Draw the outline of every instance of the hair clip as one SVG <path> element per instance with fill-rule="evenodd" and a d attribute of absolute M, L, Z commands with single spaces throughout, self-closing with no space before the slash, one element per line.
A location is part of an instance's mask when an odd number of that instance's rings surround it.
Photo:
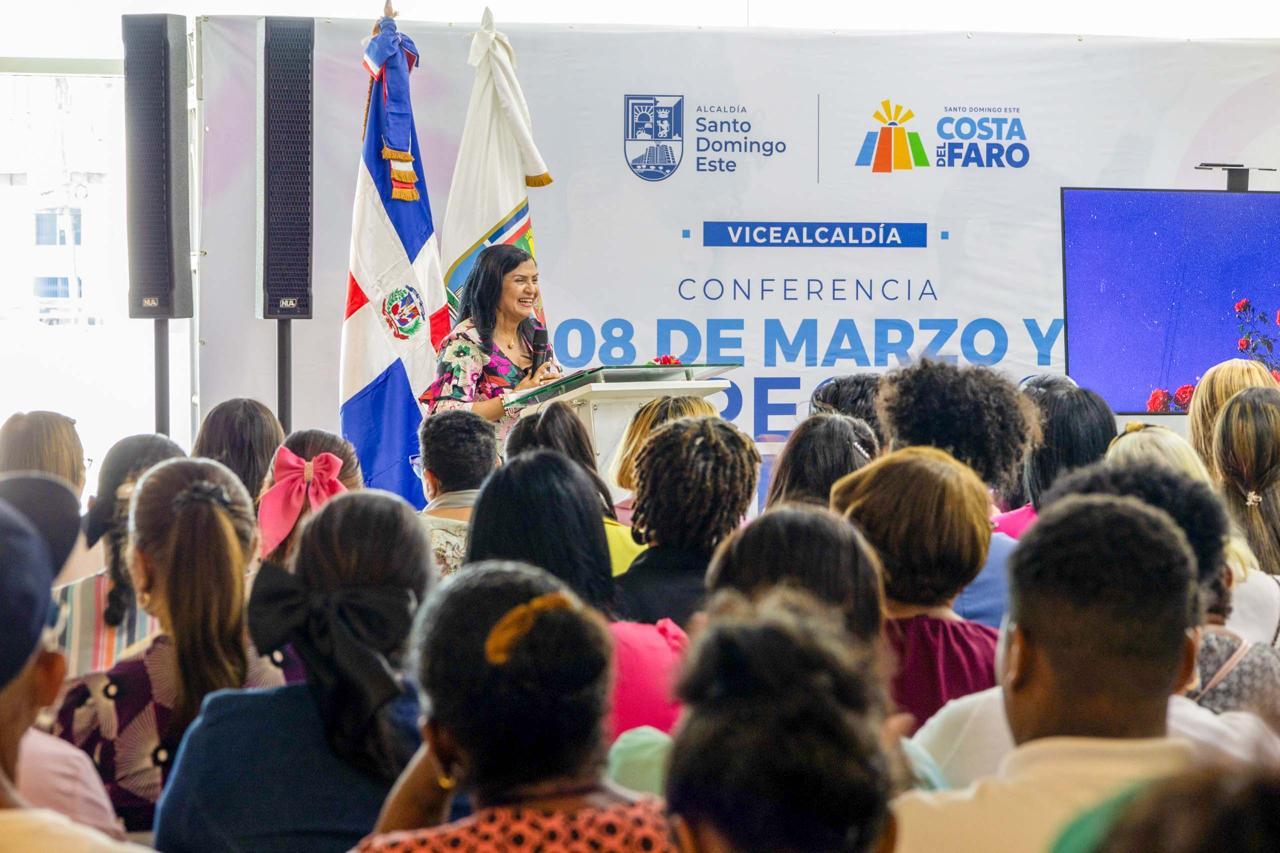
<path fill-rule="evenodd" d="M 508 611 L 490 630 L 485 643 L 485 657 L 489 663 L 498 666 L 506 664 L 510 659 L 514 646 L 531 631 L 540 614 L 556 610 L 577 610 L 580 606 L 577 600 L 564 591 L 558 591 L 539 596 Z"/>
<path fill-rule="evenodd" d="M 1251 508 L 1260 505 L 1262 502 L 1262 497 L 1257 491 L 1249 490 L 1245 496 L 1245 502 L 1246 506 Z"/>

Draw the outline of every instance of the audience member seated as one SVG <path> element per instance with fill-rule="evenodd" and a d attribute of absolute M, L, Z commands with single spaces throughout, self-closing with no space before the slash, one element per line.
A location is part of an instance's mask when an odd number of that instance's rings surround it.
<path fill-rule="evenodd" d="M 1064 479 L 1049 497 L 1055 500 L 1070 494 L 1105 494 L 1128 495 L 1167 512 L 1188 537 L 1196 562 L 1202 612 L 1201 640 L 1197 656 L 1199 684 L 1187 692 L 1197 703 L 1215 712 L 1252 711 L 1266 721 L 1280 722 L 1280 652 L 1268 644 L 1254 644 L 1242 639 L 1224 626 L 1232 605 L 1229 568 L 1224 564 L 1223 553 L 1229 527 L 1221 501 L 1206 484 L 1188 480 L 1173 471 L 1157 467 L 1108 466 L 1085 469 Z"/>
<path fill-rule="evenodd" d="M 476 504 L 467 562 L 487 560 L 517 560 L 544 568 L 572 589 L 577 596 L 611 620 L 616 618 L 615 590 L 599 508 L 599 496 L 594 482 L 578 464 L 555 450 L 534 450 L 516 456 L 489 476 Z M 616 675 L 613 695 L 611 740 L 625 730 L 646 725 L 668 732 L 674 725 L 680 709 L 672 694 L 680 659 L 688 639 L 683 630 L 670 619 L 660 619 L 656 624 L 610 621 Z"/>
<path fill-rule="evenodd" d="M 666 617 L 687 628 L 690 617 L 701 607 L 705 594 L 705 575 L 714 548 L 740 524 L 754 497 L 761 458 L 752 440 L 727 421 L 715 416 L 675 420 L 656 430 L 646 442 L 636 461 L 636 499 L 632 525 L 635 538 L 651 546 L 636 558 L 628 572 L 618 580 L 623 615 L 638 622 L 654 622 Z"/>
<path fill-rule="evenodd" d="M 1078 386 L 1070 377 L 1060 374 L 1041 373 L 1024 377 L 1017 385 L 1019 394 L 1033 404 L 1038 410 L 1038 399 L 1053 390 L 1078 388 Z M 1025 476 L 1016 476 L 1003 486 L 997 501 L 997 508 L 1010 512 L 1031 502 L 1026 487 Z"/>
<path fill-rule="evenodd" d="M 1190 442 L 1209 470 L 1213 471 L 1214 461 L 1213 441 L 1216 421 L 1221 410 L 1234 395 L 1247 388 L 1275 388 L 1278 384 L 1269 369 L 1260 362 L 1253 359 L 1236 358 L 1215 365 L 1205 372 L 1196 385 L 1188 411 L 1188 429 Z"/>
<path fill-rule="evenodd" d="M 1001 493 L 1020 477 L 1025 455 L 1038 437 L 1038 421 L 1033 403 L 1018 393 L 1014 385 L 998 373 L 983 367 L 958 367 L 941 362 L 925 360 L 886 375 L 882 380 L 877 403 L 883 428 L 889 436 L 891 450 L 915 445 L 940 448 L 974 470 L 989 488 Z M 953 608 L 961 616 L 998 629 L 1006 610 L 1008 597 L 1006 564 L 1016 542 L 1004 533 L 991 535 L 985 563 L 977 577 L 959 595 Z"/>
<path fill-rule="evenodd" d="M 774 466 L 765 506 L 769 508 L 784 502 L 801 502 L 827 507 L 829 500 L 831 487 L 838 479 L 866 465 L 879 454 L 879 447 L 873 431 L 865 422 L 842 415 L 818 413 L 800 423 L 788 438 Z"/>
<path fill-rule="evenodd" d="M 88 757 L 70 744 L 36 728 L 29 728 L 20 740 L 16 771 L 17 791 L 30 805 L 58 812 L 81 824 L 92 827 L 118 839 L 124 836 L 101 780 Z M 62 479 L 42 474 L 16 474 L 0 477 L 0 499 L 30 522 L 43 539 L 52 566 L 59 569 L 71 555 L 80 533 L 79 501 Z M 52 653 L 56 651 L 56 641 L 45 644 Z"/>
<path fill-rule="evenodd" d="M 1280 641 L 1280 578 L 1262 571 L 1239 526 L 1231 519 L 1223 558 L 1230 570 L 1227 579 L 1232 587 L 1232 601 L 1226 627 L 1251 643 L 1275 645 Z M 1172 468 L 1191 480 L 1217 487 L 1215 482 L 1197 453 L 1186 440 L 1168 428 L 1139 422 L 1129 422 L 1124 431 L 1114 440 L 1105 457 L 1108 464 L 1141 466 L 1162 465 Z"/>
<path fill-rule="evenodd" d="M 51 541 L 24 515 L 6 501 L 0 499 L 0 842 L 6 850 L 42 850 L 113 851 L 140 850 L 78 823 L 31 797 L 22 778 L 20 754 L 27 753 L 28 733 L 41 710 L 56 698 L 62 682 L 66 664 L 56 647 L 57 609 L 51 597 L 52 584 L 60 565 L 50 548 Z M 78 525 L 74 509 L 62 522 L 56 538 L 75 537 Z M 67 492 L 72 505 L 79 503 Z"/>
<path fill-rule="evenodd" d="M 1135 784 L 1174 773 L 1190 765 L 1193 751 L 1187 743 L 1167 737 L 1168 697 L 1194 677 L 1198 596 L 1194 558 L 1185 536 L 1167 514 L 1131 498 L 1081 494 L 1050 505 L 1024 537 L 1009 566 L 1011 601 L 1001 677 L 1007 719 L 1018 747 L 1002 761 L 996 775 L 957 792 L 907 793 L 895 801 L 895 848 L 902 853 L 937 851 L 1044 850 L 1074 815 Z"/>
<path fill-rule="evenodd" d="M 282 683 L 282 675 L 271 664 L 246 650 L 244 607 L 245 572 L 258 545 L 253 505 L 241 483 L 227 467 L 209 460 L 171 459 L 148 470 L 138 482 L 131 500 L 129 541 L 126 553 L 139 604 L 159 621 L 161 631 L 142 650 L 122 660 L 107 671 L 88 674 L 69 682 L 57 713 L 54 733 L 81 748 L 92 758 L 128 831 L 149 831 L 155 806 L 182 735 L 208 694 L 222 688 L 273 686 Z"/>
<path fill-rule="evenodd" d="M 1260 388 L 1254 387 L 1240 392 L 1227 401 L 1219 413 L 1213 437 L 1213 470 L 1218 478 L 1222 495 L 1230 514 L 1242 530 L 1262 569 L 1271 574 L 1280 574 L 1280 387 Z"/>
<path fill-rule="evenodd" d="M 101 543 L 105 570 L 59 590 L 66 621 L 63 644 L 68 660 L 68 677 L 108 669 L 135 645 L 142 642 L 158 630 L 156 621 L 137 605 L 135 593 L 125 563 L 129 502 L 135 485 L 140 476 L 160 461 L 185 456 L 181 448 L 164 435 L 142 434 L 124 438 L 111 447 L 99 466 L 96 494 L 92 497 L 83 525 L 88 547 Z"/>
<path fill-rule="evenodd" d="M 838 612 L 827 611 L 803 594 L 778 590 L 754 604 L 730 593 L 713 601 L 710 624 L 693 645 L 678 688 L 687 710 L 675 736 L 667 788 L 667 806 L 675 816 L 684 851 L 835 851 L 865 853 L 874 849 L 886 821 L 891 785 L 890 765 L 880 746 L 885 700 L 874 653 L 864 644 L 851 642 Z"/>
<path fill-rule="evenodd" d="M 364 841 L 358 851 L 520 851 L 574 849 L 675 851 L 672 829 L 660 799 L 639 799 L 605 781 L 602 774 L 611 673 L 610 633 L 603 619 L 562 584 L 545 572 L 520 564 L 489 562 L 469 566 L 446 580 L 432 593 L 417 620 L 418 681 L 424 695 L 424 744 L 400 778 L 379 819 L 377 835 Z M 468 792 L 476 813 L 459 821 L 444 823 L 453 794 Z M 515 466 L 545 451 L 511 461 Z"/>
<path fill-rule="evenodd" d="M 512 429 L 508 437 L 506 447 L 508 459 L 532 449 L 543 448 L 558 451 L 579 464 L 593 480 L 602 504 L 604 526 L 610 554 L 612 573 L 615 577 L 626 572 L 634 559 L 645 548 L 632 537 L 630 528 L 619 524 L 610 490 L 598 474 L 595 451 L 589 434 L 584 424 L 567 404 L 557 401 L 549 404 L 540 411 L 519 420 Z"/>
<path fill-rule="evenodd" d="M 1075 853 L 1094 851 L 1098 853 L 1216 853 L 1221 850 L 1236 853 L 1263 853 L 1280 849 L 1280 823 L 1275 819 L 1280 807 L 1280 774 L 1273 768 L 1231 769 L 1215 767 L 1183 773 L 1143 789 L 1125 805 L 1099 844 L 1075 848 Z M 1055 850 L 1069 853 L 1069 849 L 1060 846 Z"/>
<path fill-rule="evenodd" d="M 491 422 L 466 409 L 443 411 L 423 420 L 419 430 L 420 455 L 416 464 L 428 503 L 420 515 L 429 533 L 438 572 L 442 578 L 456 571 L 464 561 L 473 508 L 483 482 L 498 463 L 496 429 Z"/>
<path fill-rule="evenodd" d="M 234 472 L 249 493 L 255 509 L 278 448 L 284 442 L 285 436 L 282 426 L 272 411 L 259 401 L 247 398 L 234 398 L 216 405 L 206 414 L 198 432 L 190 456 L 212 459 L 221 463 Z"/>
<path fill-rule="evenodd" d="M 0 427 L 0 474 L 16 472 L 39 472 L 58 477 L 65 481 L 79 501 L 86 485 L 86 461 L 82 444 L 73 419 L 58 413 L 46 411 L 33 411 L 28 413 L 14 413 Z"/>
<path fill-rule="evenodd" d="M 1103 464 L 1083 469 L 1061 480 L 1045 497 L 1046 508 L 1078 492 L 1132 497 L 1168 514 L 1187 538 L 1193 554 L 1198 585 L 1202 576 L 1209 580 L 1222 559 L 1224 521 L 1219 499 L 1203 484 L 1162 466 L 1139 462 L 1128 465 Z M 913 741 L 936 759 L 948 781 L 959 786 L 996 773 L 1014 745 L 999 687 L 949 703 L 916 736 Z M 1180 684 L 1168 700 L 1167 721 L 1169 734 L 1193 744 L 1198 760 L 1243 762 L 1257 756 L 1280 760 L 1280 739 L 1254 714 L 1235 712 L 1216 714 L 1184 695 L 1185 684 Z M 1106 590 L 1096 592 L 1100 608 Z M 1139 634 L 1135 642 L 1150 643 Z"/>
<path fill-rule="evenodd" d="M 635 464 L 639 453 L 646 439 L 659 427 L 676 419 L 690 417 L 716 416 L 718 412 L 705 398 L 685 396 L 660 396 L 646 403 L 639 408 L 629 424 L 611 467 L 610 474 L 613 481 L 619 488 L 634 493 L 636 486 Z M 619 524 L 630 526 L 634 507 L 634 494 L 630 494 L 614 503 Z"/>
<path fill-rule="evenodd" d="M 878 448 L 887 449 L 888 439 L 880 420 L 876 402 L 881 380 L 880 373 L 862 373 L 834 377 L 818 385 L 810 396 L 810 413 L 842 414 L 865 422 L 873 430 Z"/>
<path fill-rule="evenodd" d="M 331 498 L 344 492 L 363 488 L 363 473 L 354 447 L 344 438 L 323 430 L 302 430 L 290 434 L 276 453 L 271 472 L 264 483 L 264 491 L 259 499 L 258 513 L 263 561 L 285 565 L 293 552 L 302 522 Z"/>
<path fill-rule="evenodd" d="M 756 599 L 780 584 L 803 590 L 822 602 L 838 608 L 845 616 L 846 628 L 857 641 L 873 645 L 880 641 L 883 629 L 881 569 L 878 557 L 857 528 L 827 510 L 803 505 L 785 505 L 769 510 L 729 536 L 716 551 L 708 570 L 706 582 L 710 594 L 731 589 Z"/>
<path fill-rule="evenodd" d="M 1025 458 L 1023 478 L 1027 504 L 994 517 L 994 531 L 1017 539 L 1034 520 L 1040 508 L 1041 497 L 1061 475 L 1101 460 L 1117 433 L 1114 414 L 1103 398 L 1093 391 L 1069 385 L 1030 395 L 1024 389 L 1023 393 L 1037 405 L 1041 437 Z"/>
<path fill-rule="evenodd" d="M 897 659 L 891 694 L 898 707 L 914 716 L 916 726 L 922 725 L 946 702 L 993 686 L 997 630 L 960 617 L 952 607 L 958 593 L 975 577 L 983 565 L 990 537 L 989 502 L 985 486 L 972 470 L 939 449 L 915 446 L 891 453 L 837 482 L 832 490 L 832 509 L 857 523 L 879 555 L 884 571 L 886 638 Z"/>
<path fill-rule="evenodd" d="M 392 784 L 419 745 L 417 697 L 402 676 L 412 620 L 432 578 L 429 536 L 411 507 L 397 496 L 379 492 L 352 493 L 327 501 L 302 528 L 290 572 L 275 563 L 265 563 L 255 580 L 249 608 L 250 631 L 260 652 L 274 651 L 288 644 L 306 665 L 307 683 L 262 690 L 224 690 L 209 696 L 184 738 L 157 810 L 156 847 L 166 851 L 202 850 L 346 851 L 371 831 Z"/>

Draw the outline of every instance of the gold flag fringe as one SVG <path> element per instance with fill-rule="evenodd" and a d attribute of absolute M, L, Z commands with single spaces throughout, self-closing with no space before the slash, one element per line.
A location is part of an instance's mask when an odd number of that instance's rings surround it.
<path fill-rule="evenodd" d="M 390 148 L 384 145 L 381 155 L 384 160 L 400 161 L 405 162 L 412 162 L 413 158 L 411 153 L 407 151 L 398 151 Z"/>
<path fill-rule="evenodd" d="M 417 190 L 412 188 L 401 188 L 397 187 L 392 189 L 391 196 L 393 200 L 410 201 L 415 201 L 419 199 L 419 194 Z"/>
<path fill-rule="evenodd" d="M 416 172 L 411 170 L 404 170 L 398 169 L 393 166 L 391 169 L 391 175 L 394 180 L 406 183 L 416 183 L 418 179 Z"/>
<path fill-rule="evenodd" d="M 531 187 L 541 187 L 546 186 L 552 183 L 552 176 L 548 173 L 544 173 L 536 176 L 526 176 L 525 179 L 526 186 Z"/>

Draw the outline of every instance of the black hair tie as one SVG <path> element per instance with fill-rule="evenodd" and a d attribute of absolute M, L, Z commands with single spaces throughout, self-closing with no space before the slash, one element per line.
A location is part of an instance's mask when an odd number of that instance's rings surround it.
<path fill-rule="evenodd" d="M 208 480 L 198 480 L 185 489 L 179 492 L 172 500 L 172 507 L 175 513 L 190 506 L 201 503 L 213 503 L 225 509 L 230 509 L 232 505 L 231 497 L 225 487 L 221 485 Z"/>

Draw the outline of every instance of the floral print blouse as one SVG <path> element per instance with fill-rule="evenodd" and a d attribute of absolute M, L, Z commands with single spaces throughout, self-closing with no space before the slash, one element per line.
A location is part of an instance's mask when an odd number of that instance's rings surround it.
<path fill-rule="evenodd" d="M 480 335 L 471 319 L 459 323 L 441 342 L 437 357 L 437 377 L 420 399 L 429 415 L 450 409 L 469 408 L 471 404 L 501 396 L 512 391 L 529 372 L 515 364 L 494 342 L 491 352 L 486 355 Z M 504 439 L 519 416 L 518 412 L 506 412 L 497 423 L 499 439 Z M 559 366 L 549 345 L 546 359 Z"/>
<path fill-rule="evenodd" d="M 155 636 L 144 651 L 116 663 L 111 669 L 88 674 L 68 683 L 57 711 L 53 733 L 88 753 L 100 775 L 115 808 L 129 832 L 143 832 L 151 830 L 156 805 L 184 732 L 166 734 L 178 697 L 176 648 L 171 638 L 163 634 Z M 284 683 L 283 673 L 266 658 L 260 658 L 250 649 L 245 687 L 274 687 Z"/>

